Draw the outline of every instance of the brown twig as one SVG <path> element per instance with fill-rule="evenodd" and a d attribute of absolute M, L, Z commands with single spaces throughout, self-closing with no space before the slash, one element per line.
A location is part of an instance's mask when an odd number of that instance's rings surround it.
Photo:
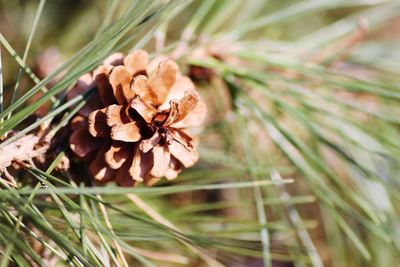
<path fill-rule="evenodd" d="M 118 256 L 120 261 L 123 265 L 123 266 L 127 267 L 129 266 L 123 252 L 121 247 L 118 242 L 114 237 L 112 240 L 112 241 L 116 250 L 117 250 Z M 115 234 L 113 228 L 108 215 L 107 211 L 105 207 L 102 203 L 99 203 L 99 206 L 101 211 L 103 215 L 103 217 L 107 227 L 114 236 Z M 102 200 L 100 195 L 97 195 L 97 197 L 101 200 Z"/>
<path fill-rule="evenodd" d="M 6 177 L 6 182 L 12 187 L 16 188 L 17 186 L 16 182 L 13 176 L 8 172 L 6 168 L 2 169 L 4 170 L 0 170 L 4 175 L 5 179 Z"/>
<path fill-rule="evenodd" d="M 0 171 L 5 169 L 10 166 L 15 162 L 18 161 L 22 162 L 26 161 L 30 161 L 35 158 L 36 158 L 45 154 L 49 148 L 49 143 L 47 142 L 41 143 L 42 137 L 38 135 L 33 134 L 29 134 L 11 143 L 0 149 Z"/>
<path fill-rule="evenodd" d="M 361 17 L 357 21 L 357 26 L 356 30 L 352 33 L 335 42 L 334 42 L 327 47 L 321 52 L 313 57 L 310 61 L 310 63 L 315 64 L 319 64 L 328 59 L 333 57 L 344 58 L 350 53 L 351 49 L 361 42 L 365 37 L 368 30 L 368 21 Z"/>
<path fill-rule="evenodd" d="M 145 257 L 159 261 L 179 264 L 187 266 L 190 263 L 188 258 L 184 256 L 176 254 L 159 252 L 147 250 L 140 248 L 135 247 L 134 250 L 139 254 Z"/>

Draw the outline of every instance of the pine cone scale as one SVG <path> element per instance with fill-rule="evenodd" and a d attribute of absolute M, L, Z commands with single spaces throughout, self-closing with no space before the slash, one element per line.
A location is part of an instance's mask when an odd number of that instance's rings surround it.
<path fill-rule="evenodd" d="M 138 50 L 128 55 L 124 58 L 124 64 L 129 72 L 135 75 L 139 73 L 145 72 L 148 64 L 149 60 L 148 54 L 144 51 L 142 50 Z"/>
<path fill-rule="evenodd" d="M 115 125 L 119 125 L 128 123 L 132 121 L 132 120 L 128 114 L 127 109 L 127 107 L 116 105 L 111 105 L 106 108 L 107 124 L 107 125 L 111 127 Z"/>
<path fill-rule="evenodd" d="M 152 148 L 154 158 L 160 160 L 155 160 L 152 168 L 150 172 L 150 175 L 156 177 L 161 177 L 165 176 L 165 174 L 169 166 L 170 158 L 170 154 L 168 146 L 158 145 L 157 145 Z"/>
<path fill-rule="evenodd" d="M 176 159 L 182 163 L 185 168 L 191 167 L 196 162 L 197 162 L 199 156 L 196 150 L 189 151 L 180 143 L 174 140 L 170 146 L 169 145 L 170 152 Z"/>
<path fill-rule="evenodd" d="M 117 66 L 112 69 L 110 74 L 109 77 L 109 81 L 113 90 L 114 95 L 117 100 L 118 104 L 123 105 L 127 103 L 135 97 L 136 93 L 132 90 L 130 85 L 132 80 L 132 75 L 126 70 L 124 66 Z"/>
<path fill-rule="evenodd" d="M 108 165 L 113 169 L 119 169 L 129 157 L 130 156 L 132 147 L 127 145 L 123 142 L 117 141 L 113 141 L 111 145 L 109 150 L 105 153 L 105 160 Z"/>
<path fill-rule="evenodd" d="M 114 125 L 111 130 L 111 138 L 114 140 L 118 141 L 131 142 L 135 142 L 141 139 L 140 126 L 137 122 L 133 121 L 125 124 Z"/>
<path fill-rule="evenodd" d="M 105 161 L 104 153 L 108 150 L 110 144 L 105 143 L 103 144 L 102 144 L 94 160 L 90 163 L 89 167 L 89 171 L 93 177 L 95 179 L 100 181 L 105 182 L 112 179 L 115 175 L 115 170 L 111 169 Z"/>
<path fill-rule="evenodd" d="M 97 90 L 100 96 L 103 106 L 108 106 L 113 104 L 117 101 L 116 100 L 114 96 L 112 87 L 108 79 L 108 76 L 112 69 L 112 66 L 108 65 L 102 65 L 95 69 L 93 74 L 95 78 L 96 86 L 97 84 Z"/>
<path fill-rule="evenodd" d="M 178 71 L 178 67 L 176 63 L 170 60 L 160 62 L 158 69 L 156 73 L 149 82 L 150 86 L 157 96 L 157 100 L 156 104 L 157 106 L 163 104 L 167 97 L 171 88 L 176 80 L 176 76 Z"/>
<path fill-rule="evenodd" d="M 72 133 L 69 139 L 70 147 L 73 152 L 79 157 L 83 158 L 87 156 L 89 153 L 93 152 L 99 148 L 100 144 L 100 143 L 97 139 L 93 138 L 87 130 L 83 127 L 81 127 Z"/>
<path fill-rule="evenodd" d="M 106 137 L 110 136 L 110 132 L 111 130 L 107 123 L 107 119 L 106 108 L 102 108 L 104 109 L 99 109 L 94 111 L 89 114 L 88 121 L 88 129 L 90 134 L 94 137 Z"/>
<path fill-rule="evenodd" d="M 153 118 L 157 114 L 157 110 L 152 106 L 145 103 L 143 101 L 140 97 L 135 97 L 132 101 L 130 106 L 135 110 L 138 112 L 138 113 L 147 123 L 151 123 Z"/>
<path fill-rule="evenodd" d="M 143 75 L 140 75 L 135 77 L 132 83 L 132 89 L 142 100 L 145 104 L 154 106 L 157 105 L 158 98 L 156 92 L 151 88 L 149 83 L 147 77 Z"/>

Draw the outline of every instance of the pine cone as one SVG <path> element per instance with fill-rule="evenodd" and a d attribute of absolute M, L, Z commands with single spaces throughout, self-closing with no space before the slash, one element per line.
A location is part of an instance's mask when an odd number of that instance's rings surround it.
<path fill-rule="evenodd" d="M 97 87 L 97 92 L 70 122 L 70 127 L 73 132 L 69 139 L 70 147 L 77 157 L 88 162 L 89 172 L 95 180 L 102 182 L 115 181 L 122 186 L 133 186 L 141 181 L 150 185 L 157 181 L 164 176 L 168 179 L 174 179 L 182 169 L 194 165 L 197 161 L 199 156 L 196 150 L 197 142 L 185 129 L 187 127 L 200 126 L 205 119 L 206 107 L 195 90 L 194 85 L 190 79 L 179 72 L 177 64 L 173 60 L 164 59 L 156 59 L 149 63 L 147 51 L 139 50 L 124 57 L 122 54 L 115 54 L 105 60 L 103 64 L 93 71 L 93 75 L 87 74 L 82 77 L 68 95 L 69 99 L 86 91 L 93 86 Z"/>

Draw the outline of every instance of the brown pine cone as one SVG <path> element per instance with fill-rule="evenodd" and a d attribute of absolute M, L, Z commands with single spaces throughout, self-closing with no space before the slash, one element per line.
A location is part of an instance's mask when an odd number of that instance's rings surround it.
<path fill-rule="evenodd" d="M 97 86 L 97 92 L 70 122 L 70 127 L 73 132 L 69 139 L 70 147 L 77 157 L 88 162 L 89 171 L 95 180 L 102 182 L 115 181 L 122 186 L 133 186 L 141 181 L 150 185 L 157 181 L 164 176 L 168 179 L 175 179 L 182 168 L 194 165 L 198 159 L 196 148 L 197 143 L 185 128 L 199 126 L 203 123 L 206 112 L 206 105 L 200 99 L 191 80 L 179 72 L 177 64 L 173 61 L 166 59 L 162 60 L 158 59 L 149 62 L 147 52 L 139 50 L 124 57 L 122 54 L 115 54 L 106 59 L 103 64 L 93 71 L 93 75 L 87 74 L 82 77 L 68 94 L 69 99 L 83 93 L 93 86 Z"/>

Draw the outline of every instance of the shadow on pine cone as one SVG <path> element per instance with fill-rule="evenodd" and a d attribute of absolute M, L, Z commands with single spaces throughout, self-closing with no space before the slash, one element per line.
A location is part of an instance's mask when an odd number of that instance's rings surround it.
<path fill-rule="evenodd" d="M 190 135 L 185 128 L 199 126 L 203 123 L 206 112 L 206 105 L 201 100 L 191 80 L 180 73 L 176 63 L 165 58 L 159 58 L 149 62 L 147 51 L 139 50 L 125 56 L 118 53 L 111 56 L 91 74 L 86 74 L 80 78 L 75 86 L 68 94 L 67 98 L 71 99 L 77 95 L 84 93 L 93 87 L 97 88 L 96 93 L 71 121 L 70 126 L 73 132 L 69 139 L 70 147 L 76 156 L 88 164 L 89 173 L 97 181 L 102 182 L 115 181 L 122 186 L 133 186 L 141 181 L 150 186 L 163 177 L 175 179 L 183 167 L 190 167 L 196 163 L 199 156 L 196 150 L 197 140 Z"/>

